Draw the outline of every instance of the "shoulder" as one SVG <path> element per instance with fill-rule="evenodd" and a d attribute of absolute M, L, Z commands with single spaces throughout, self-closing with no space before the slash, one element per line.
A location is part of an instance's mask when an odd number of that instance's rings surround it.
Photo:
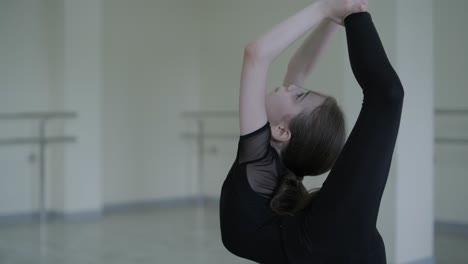
<path fill-rule="evenodd" d="M 270 125 L 271 124 L 267 121 L 264 125 L 249 133 L 242 135 L 241 133 L 240 138 L 242 140 L 247 139 L 255 136 L 262 133 L 262 132 L 266 132 L 270 131 L 271 134 Z"/>

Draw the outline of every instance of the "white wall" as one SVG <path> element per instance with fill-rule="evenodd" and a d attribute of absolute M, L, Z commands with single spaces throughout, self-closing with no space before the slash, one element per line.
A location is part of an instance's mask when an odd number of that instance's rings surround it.
<path fill-rule="evenodd" d="M 44 35 L 48 38 L 49 70 L 49 110 L 54 111 L 61 111 L 65 110 L 70 111 L 65 105 L 65 89 L 64 91 L 65 78 L 64 74 L 65 68 L 64 50 L 65 42 L 65 16 L 64 12 L 65 4 L 63 0 L 48 0 L 43 2 L 46 10 L 47 35 Z M 65 158 L 64 154 L 65 146 L 60 145 L 49 145 L 47 153 L 46 176 L 48 184 L 47 188 L 48 204 L 48 208 L 55 211 L 62 211 L 65 207 L 65 192 L 64 188 L 65 182 L 64 176 L 65 170 Z M 55 121 L 49 124 L 48 135 L 65 135 L 65 122 L 75 122 L 73 121 Z M 70 135 L 77 136 L 73 131 Z"/>
<path fill-rule="evenodd" d="M 466 50 L 468 46 L 468 33 L 465 27 L 464 17 L 468 8 L 468 1 L 462 0 L 452 0 L 450 1 L 434 1 L 434 34 L 435 60 L 434 67 L 435 101 L 436 109 L 468 109 L 468 56 Z M 464 224 L 468 224 L 468 194 L 466 186 L 468 186 L 467 168 L 468 160 L 468 144 L 445 144 L 441 143 L 435 145 L 435 216 L 437 221 L 450 222 Z M 435 137 L 452 138 L 468 138 L 468 115 L 446 115 L 436 116 L 435 125 Z"/>
<path fill-rule="evenodd" d="M 396 63 L 395 65 L 405 89 L 405 98 L 398 140 L 398 147 L 394 155 L 397 161 L 396 202 L 396 263 L 406 263 L 430 257 L 434 255 L 433 244 L 434 239 L 433 222 L 433 177 L 434 173 L 433 164 L 433 147 L 434 137 L 432 129 L 434 125 L 433 104 L 433 25 L 432 20 L 433 6 L 431 1 L 424 0 L 404 1 L 406 0 L 397 1 L 397 33 L 396 37 L 397 49 Z"/>
<path fill-rule="evenodd" d="M 172 1 L 73 1 L 65 0 L 21 1 L 0 1 L 1 67 L 0 112 L 63 110 L 78 111 L 78 120 L 69 124 L 53 124 L 48 132 L 54 134 L 69 134 L 78 136 L 78 142 L 70 146 L 50 146 L 48 153 L 49 208 L 61 212 L 75 212 L 99 209 L 104 204 L 190 196 L 196 191 L 194 176 L 195 163 L 193 142 L 181 140 L 180 133 L 195 126 L 180 117 L 180 112 L 186 110 L 198 110 L 200 91 L 200 5 L 188 0 Z M 37 209 L 38 165 L 27 163 L 28 154 L 37 151 L 35 147 L 16 147 L 0 148 L 0 163 L 4 169 L 0 177 L 0 215 L 27 212 Z M 36 125 L 1 124 L 1 136 L 23 135 L 32 137 L 36 132 Z"/>
<path fill-rule="evenodd" d="M 180 111 L 198 110 L 200 94 L 200 30 L 199 13 L 205 8 L 195 1 L 185 0 L 171 0 L 153 1 L 103 0 L 103 95 L 102 99 L 103 153 L 103 196 L 105 204 L 188 196 L 196 192 L 193 142 L 181 139 L 180 134 L 184 131 L 193 129 L 195 125 L 180 118 Z"/>
<path fill-rule="evenodd" d="M 67 135 L 75 135 L 79 140 L 75 143 L 64 147 L 63 197 L 64 207 L 58 208 L 60 212 L 71 213 L 86 211 L 98 211 L 102 208 L 101 181 L 102 170 L 101 153 L 101 91 L 102 87 L 101 58 L 101 0 L 83 0 L 79 1 L 65 0 L 63 11 L 64 16 L 63 77 L 63 105 L 65 109 L 78 113 L 78 118 L 65 124 L 64 130 Z"/>
<path fill-rule="evenodd" d="M 15 0 L 0 1 L 0 112 L 47 111 L 49 104 L 49 83 L 48 46 L 46 12 L 43 1 Z M 2 169 L 0 175 L 0 215 L 21 212 L 29 212 L 38 206 L 38 199 L 37 184 L 39 176 L 37 163 L 28 162 L 29 155 L 33 154 L 37 155 L 37 146 L 1 146 L 0 151 L 0 165 Z M 0 125 L 0 138 L 37 136 L 38 130 L 38 123 L 17 121 L 2 121 Z"/>

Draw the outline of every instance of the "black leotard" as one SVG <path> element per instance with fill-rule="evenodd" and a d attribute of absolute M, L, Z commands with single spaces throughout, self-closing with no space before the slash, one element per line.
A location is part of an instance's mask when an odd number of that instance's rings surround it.
<path fill-rule="evenodd" d="M 317 197 L 303 210 L 294 216 L 278 216 L 270 209 L 269 202 L 279 182 L 284 169 L 277 153 L 270 144 L 271 132 L 269 123 L 249 134 L 240 136 L 237 156 L 222 186 L 220 205 L 220 219 L 222 240 L 225 247 L 237 256 L 261 263 L 314 263 L 381 264 L 386 263 L 386 257 L 384 243 L 376 227 L 376 223 L 381 199 L 387 180 L 400 123 L 404 95 L 404 91 L 400 81 L 388 59 L 369 13 L 364 12 L 348 16 L 345 20 L 349 56 L 353 72 L 363 91 L 363 101 L 361 110 L 356 122 L 340 154 L 323 185 Z"/>

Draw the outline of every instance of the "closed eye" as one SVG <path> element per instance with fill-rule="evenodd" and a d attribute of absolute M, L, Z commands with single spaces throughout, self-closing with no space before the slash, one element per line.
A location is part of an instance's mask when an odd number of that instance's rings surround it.
<path fill-rule="evenodd" d="M 311 93 L 311 91 L 309 91 L 305 93 L 298 94 L 296 98 L 300 101 L 301 101 Z"/>

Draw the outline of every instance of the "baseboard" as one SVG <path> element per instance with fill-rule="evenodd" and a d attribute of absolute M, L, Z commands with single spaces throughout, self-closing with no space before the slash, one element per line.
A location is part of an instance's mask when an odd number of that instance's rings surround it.
<path fill-rule="evenodd" d="M 207 206 L 211 207 L 219 205 L 219 198 L 206 196 L 204 197 L 192 197 L 174 198 L 137 201 L 111 204 L 106 205 L 100 210 L 78 211 L 79 212 L 68 213 L 53 211 L 47 211 L 46 213 L 47 221 L 57 221 L 57 220 L 74 222 L 75 221 L 82 221 L 97 220 L 101 218 L 104 214 L 108 214 L 122 212 L 162 208 L 186 206 Z M 39 211 L 34 211 L 32 212 L 25 212 L 0 215 L 0 224 L 10 224 L 33 223 L 38 222 L 39 218 Z"/>
<path fill-rule="evenodd" d="M 46 217 L 47 221 L 55 221 L 59 220 L 72 221 L 76 221 L 93 220 L 101 218 L 102 214 L 101 211 L 96 210 L 94 211 L 83 211 L 70 213 L 66 213 L 53 211 L 46 211 Z M 38 222 L 41 214 L 37 211 L 34 212 L 26 212 L 11 214 L 0 215 L 0 224 L 10 224 L 33 223 Z"/>
<path fill-rule="evenodd" d="M 29 212 L 21 212 L 23 213 L 8 214 L 0 215 L 0 224 L 15 224 L 28 223 L 36 221 L 39 217 L 39 213 Z"/>
<path fill-rule="evenodd" d="M 193 206 L 197 205 L 204 206 L 217 206 L 219 203 L 219 198 L 206 196 L 204 197 L 191 197 L 173 198 L 165 199 L 145 200 L 128 202 L 111 204 L 106 205 L 102 208 L 104 213 L 110 213 L 130 211 L 139 210 L 159 208 L 163 208 L 183 206 Z"/>
<path fill-rule="evenodd" d="M 440 221 L 435 221 L 434 226 L 435 228 L 435 232 L 452 233 L 460 234 L 468 236 L 468 224 L 458 223 L 454 222 Z"/>
<path fill-rule="evenodd" d="M 55 212 L 56 211 L 50 212 L 50 219 L 55 220 L 62 220 L 74 222 L 95 220 L 101 219 L 103 214 L 101 210 L 90 210 L 86 211 L 80 211 L 71 213 Z"/>
<path fill-rule="evenodd" d="M 435 264 L 436 262 L 436 260 L 434 256 L 430 257 L 429 257 L 422 259 L 418 260 L 405 263 L 406 264 Z"/>
<path fill-rule="evenodd" d="M 388 264 L 434 264 L 436 263 L 436 259 L 435 256 L 431 256 L 433 257 L 428 257 L 417 260 L 412 261 L 408 262 L 398 262 L 400 263 L 392 262 L 388 262 Z"/>

